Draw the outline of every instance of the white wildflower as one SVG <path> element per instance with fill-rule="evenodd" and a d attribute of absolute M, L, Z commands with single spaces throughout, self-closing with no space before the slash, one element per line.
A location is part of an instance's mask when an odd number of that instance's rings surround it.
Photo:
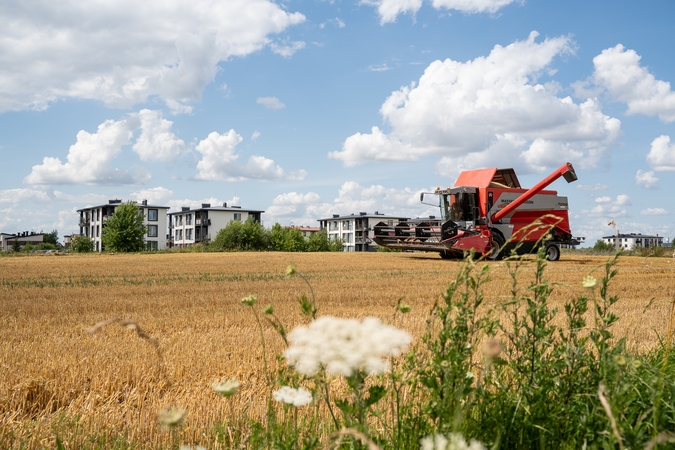
<path fill-rule="evenodd" d="M 240 383 L 235 378 L 231 378 L 233 379 L 221 381 L 212 385 L 213 389 L 219 394 L 225 397 L 229 397 L 235 394 L 239 387 L 240 387 Z"/>
<path fill-rule="evenodd" d="M 482 443 L 472 439 L 468 444 L 460 433 L 450 433 L 447 437 L 441 434 L 437 434 L 433 436 L 428 436 L 420 440 L 420 450 L 486 450 Z"/>
<path fill-rule="evenodd" d="M 368 317 L 362 320 L 337 318 L 323 315 L 308 326 L 297 327 L 288 335 L 290 346 L 284 353 L 288 361 L 299 373 L 310 376 L 315 374 L 321 367 L 325 367 L 327 374 L 349 376 L 354 372 L 361 369 L 369 374 L 382 373 L 388 370 L 388 363 L 385 358 L 399 355 L 410 343 L 412 339 L 408 333 L 389 325 L 382 324 L 378 318 Z"/>
<path fill-rule="evenodd" d="M 173 428 L 181 424 L 186 414 L 185 410 L 179 408 L 173 407 L 168 407 L 163 409 L 158 413 L 157 418 L 158 422 L 162 425 L 167 428 Z"/>
<path fill-rule="evenodd" d="M 313 398 L 311 392 L 308 391 L 302 388 L 295 389 L 288 386 L 284 386 L 279 390 L 274 392 L 273 396 L 276 401 L 292 405 L 298 407 L 306 405 L 312 402 Z"/>
<path fill-rule="evenodd" d="M 596 286 L 597 282 L 596 278 L 593 277 L 589 275 L 584 278 L 582 282 L 582 286 L 587 289 L 592 289 Z"/>

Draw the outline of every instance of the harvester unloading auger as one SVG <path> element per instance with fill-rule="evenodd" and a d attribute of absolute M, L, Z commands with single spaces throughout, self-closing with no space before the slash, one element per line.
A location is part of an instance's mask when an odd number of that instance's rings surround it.
<path fill-rule="evenodd" d="M 442 258 L 460 258 L 471 250 L 490 259 L 498 259 L 515 249 L 519 255 L 536 251 L 539 246 L 545 246 L 548 261 L 557 261 L 560 256 L 560 244 L 579 245 L 570 230 L 567 198 L 558 196 L 556 191 L 543 190 L 561 176 L 569 183 L 577 180 L 577 176 L 571 163 L 566 163 L 530 189 L 522 189 L 513 169 L 485 169 L 461 172 L 453 188 L 439 189 L 432 193 L 422 193 L 420 199 L 423 203 L 425 195 L 438 195 L 441 219 L 424 220 L 414 224 L 403 222 L 393 226 L 380 222 L 374 228 L 374 241 L 379 245 L 393 249 L 438 252 Z"/>

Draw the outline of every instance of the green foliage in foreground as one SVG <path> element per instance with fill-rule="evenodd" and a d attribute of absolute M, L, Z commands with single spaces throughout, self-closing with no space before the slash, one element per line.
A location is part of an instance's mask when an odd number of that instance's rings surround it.
<path fill-rule="evenodd" d="M 545 255 L 541 251 L 534 262 L 515 257 L 505 262 L 512 284 L 504 287 L 501 304 L 486 305 L 483 289 L 490 277 L 490 265 L 480 265 L 469 258 L 463 262 L 450 285 L 429 313 L 427 330 L 418 344 L 405 356 L 393 361 L 393 370 L 383 375 L 368 375 L 362 369 L 345 378 L 344 391 L 330 392 L 331 381 L 324 371 L 312 376 L 302 376 L 280 358 L 281 370 L 268 376 L 274 390 L 284 385 L 311 390 L 314 400 L 313 406 L 296 407 L 269 403 L 266 419 L 251 426 L 247 443 L 254 448 L 279 448 L 298 449 L 323 448 L 328 440 L 343 442 L 334 448 L 415 449 L 426 436 L 442 435 L 454 439 L 475 439 L 485 445 L 470 448 L 513 449 L 552 448 L 575 449 L 612 449 L 673 448 L 675 425 L 675 355 L 671 350 L 672 328 L 660 348 L 643 355 L 627 351 L 624 340 L 615 338 L 612 331 L 619 319 L 611 310 L 618 298 L 610 294 L 610 282 L 617 274 L 617 255 L 601 267 L 602 279 L 588 277 L 582 281 L 586 292 L 568 300 L 559 310 L 548 302 L 555 285 L 547 279 Z M 275 316 L 273 306 L 267 306 L 262 312 L 288 346 L 286 330 Z M 316 318 L 315 303 L 303 297 L 300 302 L 304 314 Z M 253 310 L 262 333 L 262 325 L 252 296 L 241 301 Z M 396 312 L 405 313 L 411 308 L 398 302 Z M 319 415 L 319 407 L 330 410 L 331 419 Z M 526 277 L 535 280 L 525 286 L 519 281 Z M 224 438 L 228 446 L 241 443 Z M 303 276 L 292 267 L 287 273 Z M 427 447 L 449 449 L 467 447 Z"/>
<path fill-rule="evenodd" d="M 111 217 L 107 220 L 106 225 L 103 229 L 101 239 L 103 245 L 107 251 L 126 252 L 131 252 L 142 251 L 145 247 L 144 237 L 147 231 L 144 222 L 144 216 L 140 213 L 137 205 L 133 202 L 128 202 L 117 207 Z"/>
<path fill-rule="evenodd" d="M 306 252 L 343 251 L 343 244 L 341 240 L 330 241 L 325 230 L 313 234 L 306 239 L 297 229 L 283 227 L 277 223 L 269 230 L 259 223 L 251 220 L 245 222 L 233 221 L 219 231 L 214 240 L 206 245 L 199 248 L 204 251 L 269 251 Z"/>

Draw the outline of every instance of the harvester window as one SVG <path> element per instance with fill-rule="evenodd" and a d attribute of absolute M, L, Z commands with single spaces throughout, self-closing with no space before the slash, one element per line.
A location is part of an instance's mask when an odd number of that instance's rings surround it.
<path fill-rule="evenodd" d="M 476 220 L 477 209 L 476 194 L 474 193 L 460 192 L 449 194 L 449 212 L 449 216 L 448 214 L 449 219 L 455 222 L 473 221 Z M 443 203 L 447 205 L 447 201 Z"/>

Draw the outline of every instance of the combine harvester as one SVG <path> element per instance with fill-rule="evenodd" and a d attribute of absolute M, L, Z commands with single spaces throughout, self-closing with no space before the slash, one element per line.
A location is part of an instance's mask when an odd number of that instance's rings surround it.
<path fill-rule="evenodd" d="M 477 254 L 495 260 L 509 254 L 513 248 L 519 254 L 533 253 L 541 246 L 545 247 L 547 261 L 557 261 L 560 256 L 560 244 L 578 245 L 579 241 L 572 237 L 569 221 L 567 197 L 558 196 L 557 191 L 543 190 L 561 176 L 569 183 L 577 180 L 577 176 L 571 163 L 566 163 L 530 189 L 523 189 L 513 169 L 485 169 L 461 172 L 454 187 L 421 194 L 420 201 L 424 203 L 424 196 L 431 194 L 438 196 L 441 220 L 426 220 L 413 224 L 402 222 L 395 226 L 389 226 L 382 221 L 374 227 L 374 241 L 379 245 L 394 249 L 433 252 L 438 252 L 442 258 L 460 258 L 472 250 Z"/>

